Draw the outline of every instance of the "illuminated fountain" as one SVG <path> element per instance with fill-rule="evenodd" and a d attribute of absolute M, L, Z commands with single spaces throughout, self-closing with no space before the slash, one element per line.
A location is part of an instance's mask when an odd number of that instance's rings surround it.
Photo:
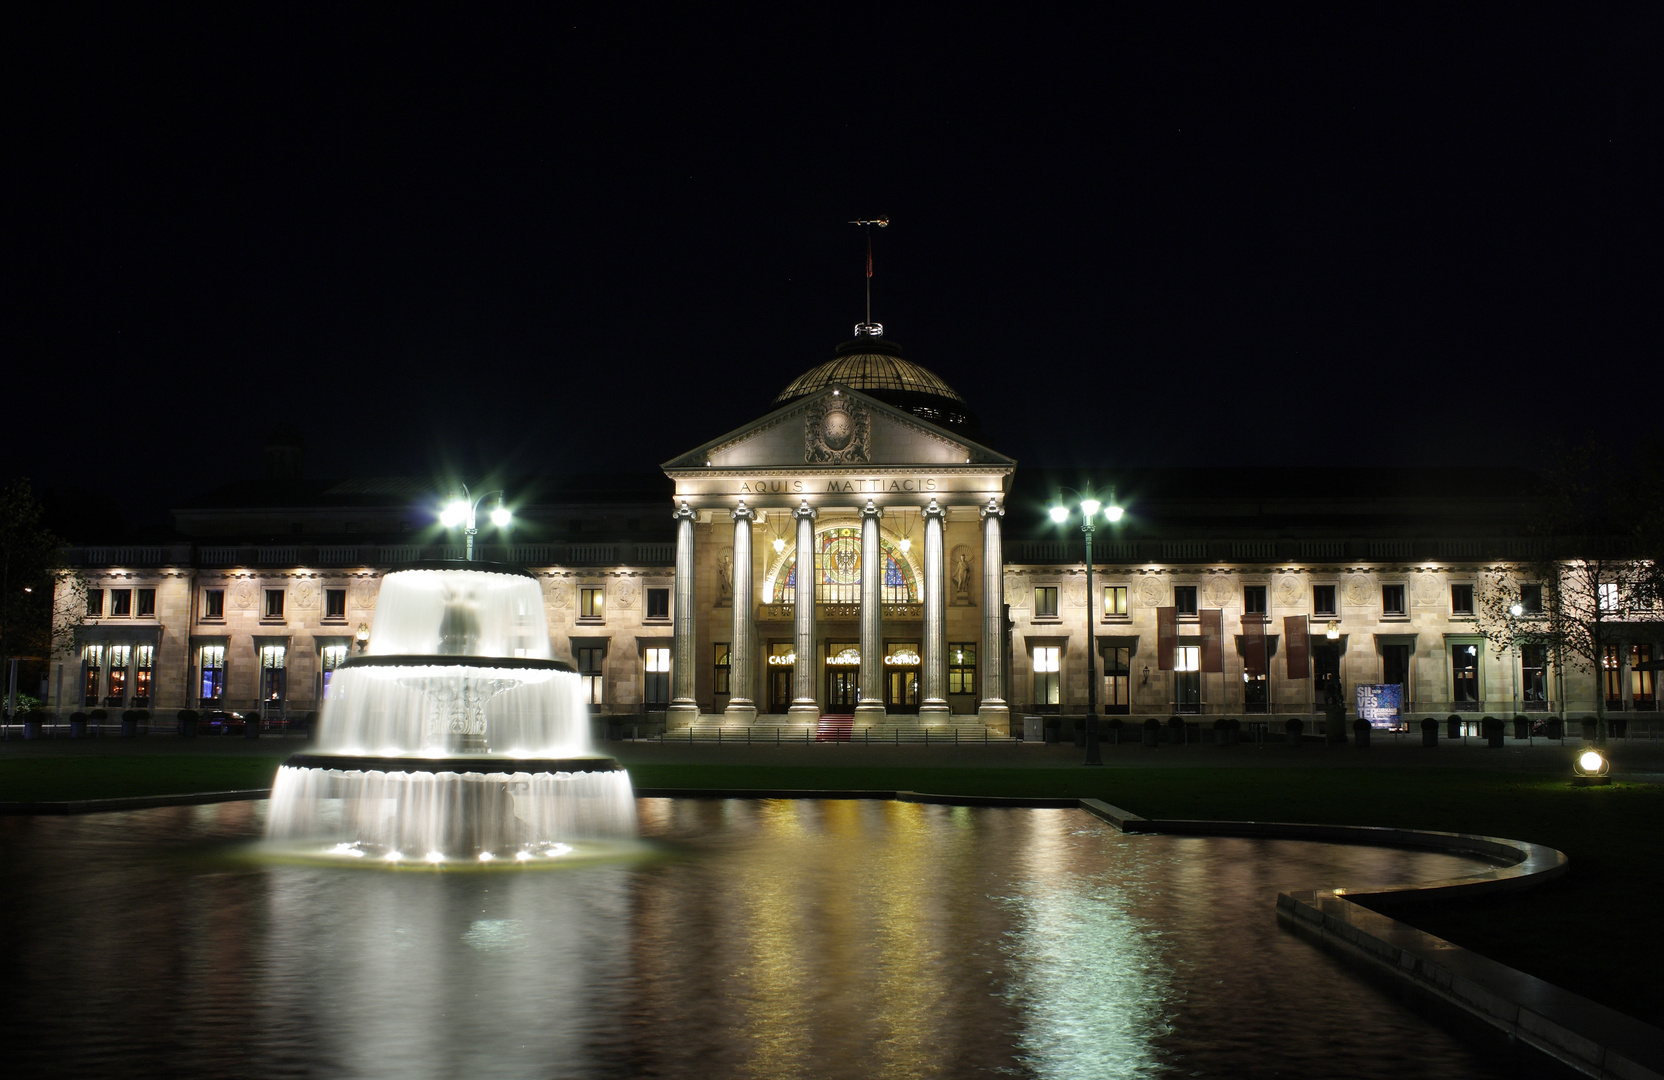
<path fill-rule="evenodd" d="M 540 588 L 535 578 L 519 569 L 488 562 L 424 563 L 387 574 L 381 587 L 378 619 L 364 655 L 350 658 L 334 671 L 318 723 L 315 749 L 291 756 L 277 772 L 267 831 L 269 839 L 357 859 L 440 862 L 515 860 L 523 862 L 570 853 L 574 841 L 617 839 L 635 835 L 634 794 L 627 774 L 614 759 L 592 753 L 580 677 L 551 654 Z"/>

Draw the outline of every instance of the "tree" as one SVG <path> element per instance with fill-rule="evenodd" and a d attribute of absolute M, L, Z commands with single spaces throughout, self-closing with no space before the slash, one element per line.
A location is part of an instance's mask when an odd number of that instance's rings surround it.
<path fill-rule="evenodd" d="M 78 573 L 62 564 L 63 542 L 44 524 L 44 513 L 27 479 L 16 479 L 0 491 L 0 661 L 16 656 L 48 657 L 53 651 L 72 647 L 85 615 L 86 584 Z"/>
<path fill-rule="evenodd" d="M 1630 468 L 1609 450 L 1592 444 L 1559 455 L 1561 464 L 1549 474 L 1541 515 L 1531 528 L 1538 554 L 1517 569 L 1498 568 L 1483 580 L 1477 612 L 1480 628 L 1499 655 L 1532 643 L 1546 646 L 1561 677 L 1568 668 L 1595 675 L 1597 740 L 1606 740 L 1606 696 L 1601 675 L 1607 662 L 1606 649 L 1626 639 L 1625 626 L 1659 621 L 1664 593 L 1664 534 L 1659 476 L 1647 472 L 1648 455 L 1640 455 L 1641 469 Z M 1564 688 L 1555 696 L 1564 704 Z"/>

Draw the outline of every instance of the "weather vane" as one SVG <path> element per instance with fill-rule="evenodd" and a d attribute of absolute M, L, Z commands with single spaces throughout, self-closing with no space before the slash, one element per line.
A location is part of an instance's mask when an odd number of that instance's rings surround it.
<path fill-rule="evenodd" d="M 871 318 L 871 280 L 873 276 L 873 265 L 871 231 L 872 227 L 886 228 L 889 224 L 888 216 L 882 216 L 874 219 L 854 220 L 848 223 L 864 227 L 866 234 L 867 248 L 866 271 L 866 320 L 855 328 L 857 337 L 862 336 L 882 337 L 883 325 L 874 323 Z"/>

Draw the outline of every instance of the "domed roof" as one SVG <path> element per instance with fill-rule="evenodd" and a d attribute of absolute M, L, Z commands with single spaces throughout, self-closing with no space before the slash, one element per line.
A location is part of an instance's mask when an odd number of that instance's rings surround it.
<path fill-rule="evenodd" d="M 847 386 L 936 424 L 975 437 L 979 425 L 962 397 L 937 374 L 904 358 L 899 345 L 876 335 L 864 335 L 838 346 L 834 359 L 817 366 L 795 379 L 774 399 L 777 406 L 814 393 L 834 384 Z"/>

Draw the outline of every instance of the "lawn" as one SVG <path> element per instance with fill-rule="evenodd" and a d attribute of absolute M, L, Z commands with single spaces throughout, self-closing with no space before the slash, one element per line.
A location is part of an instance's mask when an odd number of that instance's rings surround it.
<path fill-rule="evenodd" d="M 715 789 L 869 789 L 1005 796 L 1096 797 L 1147 817 L 1234 819 L 1392 826 L 1499 835 L 1547 844 L 1569 853 L 1571 873 L 1540 890 L 1513 897 L 1413 909 L 1405 919 L 1431 932 L 1655 1024 L 1664 1024 L 1664 933 L 1659 932 L 1658 898 L 1664 894 L 1664 863 L 1657 858 L 1664 821 L 1664 785 L 1620 782 L 1605 788 L 1573 788 L 1564 775 L 1462 767 L 1340 768 L 1278 763 L 1258 767 L 1194 765 L 1088 769 L 1076 766 L 1024 767 L 1020 765 L 828 765 L 786 759 L 745 763 L 626 760 L 636 787 Z M 57 800 L 266 787 L 287 749 L 266 752 L 85 754 L 0 757 L 0 801 Z"/>

